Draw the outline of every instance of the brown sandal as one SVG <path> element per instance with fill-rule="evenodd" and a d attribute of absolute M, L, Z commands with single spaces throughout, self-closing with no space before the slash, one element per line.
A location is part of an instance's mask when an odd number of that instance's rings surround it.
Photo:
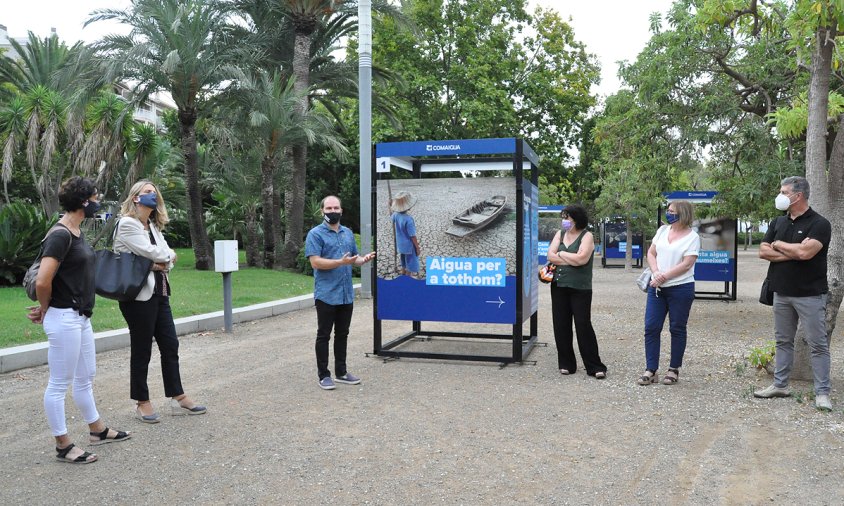
<path fill-rule="evenodd" d="M 664 377 L 662 383 L 665 385 L 673 385 L 677 383 L 679 378 L 679 370 L 676 368 L 669 368 L 668 371 Z"/>

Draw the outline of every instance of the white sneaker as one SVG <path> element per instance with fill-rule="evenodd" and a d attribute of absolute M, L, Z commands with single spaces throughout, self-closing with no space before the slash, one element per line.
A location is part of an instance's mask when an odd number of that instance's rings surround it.
<path fill-rule="evenodd" d="M 786 397 L 791 396 L 791 391 L 787 388 L 781 388 L 776 386 L 772 384 L 764 389 L 753 392 L 754 397 L 761 398 Z"/>
<path fill-rule="evenodd" d="M 823 411 L 832 411 L 832 405 L 829 396 L 824 394 L 816 395 L 815 403 L 816 409 Z"/>

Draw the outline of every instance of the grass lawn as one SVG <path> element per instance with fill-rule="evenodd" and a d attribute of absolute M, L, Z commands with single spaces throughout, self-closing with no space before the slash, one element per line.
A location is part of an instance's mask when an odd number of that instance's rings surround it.
<path fill-rule="evenodd" d="M 177 249 L 178 261 L 170 277 L 173 293 L 171 304 L 175 318 L 223 310 L 222 274 L 211 271 L 197 271 L 193 268 L 195 259 L 192 249 Z M 312 293 L 313 289 L 313 278 L 301 274 L 263 269 L 243 268 L 232 274 L 233 296 L 233 307 L 239 307 Z M 22 287 L 2 287 L 0 294 L 0 348 L 45 341 L 46 337 L 41 326 L 32 324 L 26 317 L 26 307 L 34 304 L 27 297 Z M 116 301 L 97 297 L 93 320 L 94 332 L 123 328 L 126 326 Z M 245 251 L 240 251 L 240 265 L 246 266 Z"/>

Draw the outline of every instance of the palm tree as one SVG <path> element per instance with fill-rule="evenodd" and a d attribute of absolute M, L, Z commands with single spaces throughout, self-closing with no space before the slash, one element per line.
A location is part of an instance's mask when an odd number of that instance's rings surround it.
<path fill-rule="evenodd" d="M 139 99 L 144 99 L 154 92 L 164 90 L 171 95 L 178 109 L 179 135 L 183 155 L 190 234 L 196 258 L 196 269 L 207 270 L 212 267 L 212 252 L 204 222 L 203 204 L 198 163 L 196 125 L 205 100 L 226 85 L 223 68 L 227 65 L 248 60 L 247 48 L 239 46 L 232 36 L 234 28 L 229 22 L 232 4 L 218 0 L 133 0 L 130 8 L 126 10 L 103 9 L 95 11 L 86 24 L 102 20 L 116 20 L 132 28 L 128 35 L 108 35 L 93 45 L 100 54 L 108 57 L 113 75 L 138 83 L 136 89 Z"/>
<path fill-rule="evenodd" d="M 3 144 L 2 179 L 4 190 L 4 196 L 8 204 L 10 201 L 8 190 L 8 184 L 11 180 L 14 167 L 14 157 L 18 150 L 18 146 L 20 142 L 25 136 L 27 120 L 26 119 L 26 106 L 22 96 L 14 96 L 7 105 L 0 109 L 0 122 L 5 140 Z"/>
<path fill-rule="evenodd" d="M 337 61 L 334 55 L 340 42 L 356 34 L 355 3 L 325 0 L 238 0 L 238 6 L 251 24 L 251 33 L 244 33 L 244 40 L 260 49 L 258 64 L 269 72 L 281 72 L 284 78 L 294 77 L 294 89 L 299 96 L 298 109 L 302 115 L 311 109 L 311 104 L 317 102 L 329 113 L 337 119 L 337 126 L 342 127 L 338 105 L 340 96 L 357 99 L 357 67 L 355 61 Z M 293 267 L 302 244 L 305 195 L 307 144 L 298 143 L 285 149 L 286 165 L 292 167 L 285 183 L 284 205 L 287 224 L 283 252 L 279 260 L 284 267 Z M 373 10 L 401 19 L 395 6 L 383 1 L 375 1 Z M 392 104 L 386 104 L 375 95 L 373 106 L 391 116 Z M 392 79 L 396 77 L 374 68 L 373 74 L 380 78 Z M 275 201 L 280 205 L 279 187 L 276 187 Z"/>
<path fill-rule="evenodd" d="M 297 113 L 303 116 L 310 107 L 307 94 L 310 85 L 311 37 L 319 25 L 333 13 L 340 2 L 336 0 L 278 0 L 290 20 L 295 34 L 293 52 L 292 71 L 294 78 L 294 90 L 300 98 L 297 105 Z M 306 184 L 307 144 L 297 143 L 290 147 L 291 170 L 290 185 L 285 195 L 287 213 L 287 226 L 281 262 L 284 267 L 293 267 L 302 245 L 303 235 L 304 203 Z"/>
<path fill-rule="evenodd" d="M 303 116 L 299 111 L 301 96 L 296 93 L 293 79 L 284 81 L 280 72 L 270 73 L 259 69 L 253 76 L 235 70 L 232 77 L 238 84 L 231 94 L 244 114 L 239 115 L 248 118 L 248 128 L 257 131 L 263 151 L 261 162 L 261 186 L 264 235 L 264 266 L 273 268 L 277 263 L 279 250 L 277 242 L 281 239 L 275 233 L 280 230 L 280 215 L 274 204 L 279 161 L 283 147 L 300 144 L 306 145 L 316 143 L 329 146 L 342 157 L 348 150 L 342 145 L 331 124 L 330 118 L 311 108 Z"/>
<path fill-rule="evenodd" d="M 20 59 L 14 60 L 4 55 L 0 56 L 0 80 L 13 97 L 2 113 L 3 121 L 0 127 L 4 139 L 2 177 L 5 189 L 11 178 L 15 154 L 25 145 L 26 160 L 43 209 L 49 215 L 58 210 L 58 188 L 64 177 L 67 163 L 53 163 L 56 156 L 61 157 L 66 155 L 63 148 L 66 135 L 67 114 L 70 97 L 76 92 L 79 84 L 72 79 L 60 79 L 61 71 L 77 59 L 83 47 L 80 42 L 69 48 L 54 35 L 40 39 L 30 32 L 27 46 L 23 46 L 14 40 L 10 41 Z"/>

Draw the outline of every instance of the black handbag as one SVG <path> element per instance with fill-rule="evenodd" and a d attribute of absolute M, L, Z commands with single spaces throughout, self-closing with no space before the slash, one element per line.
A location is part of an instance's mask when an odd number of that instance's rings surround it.
<path fill-rule="evenodd" d="M 769 281 L 767 276 L 762 285 L 759 300 L 760 303 L 764 305 L 771 306 L 773 305 L 774 293 L 769 287 Z"/>
<path fill-rule="evenodd" d="M 97 250 L 96 255 L 96 293 L 103 297 L 120 301 L 131 301 L 135 299 L 147 281 L 153 263 L 151 259 L 127 252 L 117 253 L 107 250 Z"/>
<path fill-rule="evenodd" d="M 759 301 L 762 305 L 773 306 L 774 296 L 774 292 L 769 287 L 769 279 L 772 265 L 769 264 L 768 273 L 761 287 Z M 772 223 L 774 231 L 774 241 L 778 238 L 780 223 L 783 222 L 782 217 L 777 217 Z"/>

